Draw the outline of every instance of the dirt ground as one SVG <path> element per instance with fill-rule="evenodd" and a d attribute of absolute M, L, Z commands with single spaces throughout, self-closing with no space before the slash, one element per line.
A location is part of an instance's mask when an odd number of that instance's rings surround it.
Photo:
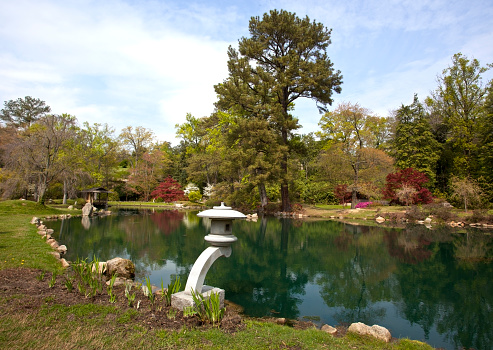
<path fill-rule="evenodd" d="M 0 270 L 0 310 L 0 317 L 19 310 L 25 313 L 30 313 L 35 318 L 42 305 L 57 304 L 69 306 L 79 304 L 93 304 L 113 306 L 124 312 L 129 309 L 124 285 L 117 286 L 113 288 L 117 301 L 111 304 L 105 285 L 102 292 L 93 297 L 86 297 L 78 292 L 75 286 L 70 293 L 65 285 L 64 275 L 57 276 L 55 284 L 51 289 L 49 285 L 52 277 L 50 272 L 46 273 L 41 280 L 42 271 L 24 268 Z M 132 289 L 136 294 L 136 298 L 132 308 L 138 313 L 131 323 L 137 322 L 142 326 L 152 329 L 179 330 L 183 328 L 204 328 L 213 327 L 210 323 L 202 322 L 197 315 L 185 317 L 181 311 L 170 311 L 171 307 L 165 305 L 164 301 L 160 295 L 156 295 L 154 306 L 141 290 Z M 226 312 L 218 328 L 228 333 L 233 333 L 245 327 L 244 321 L 245 317 L 240 313 L 241 308 L 226 301 Z M 303 329 L 315 326 L 311 322 L 291 321 L 286 323 L 295 328 Z M 263 321 L 281 323 L 279 319 L 267 318 Z M 117 314 L 109 314 L 109 318 L 116 318 Z M 138 310 L 136 305 L 139 299 L 140 303 Z M 174 314 L 174 317 L 169 317 L 169 314 Z"/>

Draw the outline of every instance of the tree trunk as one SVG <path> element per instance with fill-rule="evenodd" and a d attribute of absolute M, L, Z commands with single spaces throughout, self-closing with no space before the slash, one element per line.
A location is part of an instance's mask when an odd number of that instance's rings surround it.
<path fill-rule="evenodd" d="M 265 208 L 268 202 L 267 194 L 266 193 L 265 185 L 263 182 L 258 184 L 258 187 L 260 199 L 260 208 L 259 210 L 262 215 L 265 211 Z"/>
<path fill-rule="evenodd" d="M 282 202 L 281 207 L 281 211 L 284 212 L 289 212 L 291 211 L 291 207 L 289 197 L 289 193 L 288 184 L 286 183 L 282 183 L 281 186 L 281 200 Z"/>
<path fill-rule="evenodd" d="M 281 187 L 281 202 L 282 200 L 281 209 L 282 212 L 291 212 L 291 207 L 289 197 L 289 191 L 287 178 L 288 174 L 288 154 L 284 154 L 281 161 L 282 180 Z M 288 135 L 287 130 L 283 129 L 281 132 L 283 141 L 285 145 L 288 145 Z"/>
<path fill-rule="evenodd" d="M 352 190 L 351 208 L 351 209 L 355 209 L 357 198 L 357 191 L 355 186 Z"/>
<path fill-rule="evenodd" d="M 62 204 L 67 204 L 67 180 L 64 180 L 63 183 L 63 197 Z"/>

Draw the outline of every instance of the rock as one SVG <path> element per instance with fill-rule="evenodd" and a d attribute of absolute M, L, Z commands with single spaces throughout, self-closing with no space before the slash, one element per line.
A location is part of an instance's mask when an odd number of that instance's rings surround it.
<path fill-rule="evenodd" d="M 49 254 L 53 255 L 55 258 L 60 259 L 60 254 L 59 252 L 51 251 L 53 252 L 49 252 Z"/>
<path fill-rule="evenodd" d="M 58 249 L 59 245 L 57 241 L 53 239 L 49 239 L 47 242 L 49 243 L 52 248 L 57 249 Z"/>
<path fill-rule="evenodd" d="M 352 323 L 348 329 L 348 332 L 351 332 L 363 335 L 369 335 L 383 341 L 388 342 L 391 340 L 391 334 L 385 327 L 374 325 L 371 327 L 364 324 L 364 323 L 359 322 L 357 323 Z"/>
<path fill-rule="evenodd" d="M 376 338 L 384 341 L 388 343 L 391 339 L 392 337 L 390 331 L 384 327 L 378 325 L 374 325 L 371 327 L 372 331 L 372 335 Z"/>
<path fill-rule="evenodd" d="M 62 265 L 62 267 L 66 268 L 70 266 L 68 262 L 63 258 L 61 258 L 60 261 Z"/>
<path fill-rule="evenodd" d="M 135 275 L 135 266 L 132 261 L 118 257 L 107 261 L 106 266 L 106 274 L 110 276 L 116 273 L 118 277 L 134 279 Z"/>
<path fill-rule="evenodd" d="M 321 327 L 321 330 L 330 334 L 335 335 L 333 334 L 337 333 L 337 329 L 329 325 L 325 324 Z"/>
<path fill-rule="evenodd" d="M 384 218 L 380 216 L 379 216 L 374 220 L 378 223 L 382 223 L 386 221 L 385 218 Z"/>
<path fill-rule="evenodd" d="M 37 224 L 40 219 L 36 217 L 33 217 L 30 222 L 32 224 Z"/>
<path fill-rule="evenodd" d="M 67 249 L 68 248 L 64 245 L 60 245 L 57 249 L 59 253 L 64 254 L 66 253 Z"/>
<path fill-rule="evenodd" d="M 431 224 L 432 220 L 432 218 L 431 217 L 427 217 L 424 221 L 425 224 Z"/>
<path fill-rule="evenodd" d="M 124 278 L 118 277 L 116 277 L 114 282 L 113 287 L 117 286 L 124 285 L 126 284 L 128 280 Z M 111 281 L 109 279 L 107 282 L 106 280 L 106 285 L 108 285 L 109 286 Z"/>
<path fill-rule="evenodd" d="M 38 226 L 38 231 L 41 230 L 46 230 L 47 229 L 46 226 L 41 224 L 41 225 Z"/>
<path fill-rule="evenodd" d="M 72 206 L 71 204 L 70 207 L 69 205 L 67 209 L 69 210 L 73 210 L 74 208 L 73 204 Z"/>
<path fill-rule="evenodd" d="M 51 235 L 52 234 L 54 233 L 54 230 L 52 229 L 46 229 L 46 233 Z"/>
<path fill-rule="evenodd" d="M 286 318 L 277 318 L 276 321 L 276 323 L 282 325 L 286 324 L 287 321 Z"/>
<path fill-rule="evenodd" d="M 82 215 L 85 216 L 89 216 L 91 215 L 93 211 L 93 207 L 91 203 L 86 203 L 82 209 Z"/>

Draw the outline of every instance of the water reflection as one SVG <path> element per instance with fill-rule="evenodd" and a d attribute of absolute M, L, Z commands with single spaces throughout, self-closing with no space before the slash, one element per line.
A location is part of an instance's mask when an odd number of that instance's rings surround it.
<path fill-rule="evenodd" d="M 257 222 L 235 221 L 233 231 L 239 240 L 233 246 L 232 257 L 218 259 L 208 272 L 206 283 L 226 289 L 228 299 L 243 306 L 246 314 L 254 316 L 271 315 L 298 319 L 304 316 L 319 316 L 321 323 L 335 324 L 361 321 L 371 325 L 379 324 L 388 328 L 394 336 L 427 341 L 435 347 L 489 349 L 493 346 L 493 331 L 490 326 L 493 322 L 493 263 L 493 245 L 491 236 L 472 230 L 455 231 L 449 228 L 430 230 L 422 226 L 410 226 L 404 230 L 343 224 L 335 222 L 305 222 L 288 219 L 260 218 Z M 147 210 L 143 211 L 123 211 L 118 215 L 101 218 L 90 218 L 90 230 L 85 230 L 79 218 L 50 224 L 59 234 L 59 242 L 68 246 L 68 259 L 97 257 L 103 261 L 118 256 L 129 258 L 135 262 L 139 279 L 149 275 L 153 284 L 160 285 L 162 279 L 165 285 L 177 275 L 185 282 L 193 263 L 207 245 L 203 238 L 208 232 L 209 221 L 201 219 L 189 212 Z"/>

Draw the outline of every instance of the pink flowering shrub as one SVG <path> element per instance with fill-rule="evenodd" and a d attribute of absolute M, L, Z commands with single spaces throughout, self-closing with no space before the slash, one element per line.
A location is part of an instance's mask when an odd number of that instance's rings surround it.
<path fill-rule="evenodd" d="M 371 206 L 372 202 L 362 202 L 358 203 L 355 207 L 356 208 L 367 208 L 370 204 Z"/>

